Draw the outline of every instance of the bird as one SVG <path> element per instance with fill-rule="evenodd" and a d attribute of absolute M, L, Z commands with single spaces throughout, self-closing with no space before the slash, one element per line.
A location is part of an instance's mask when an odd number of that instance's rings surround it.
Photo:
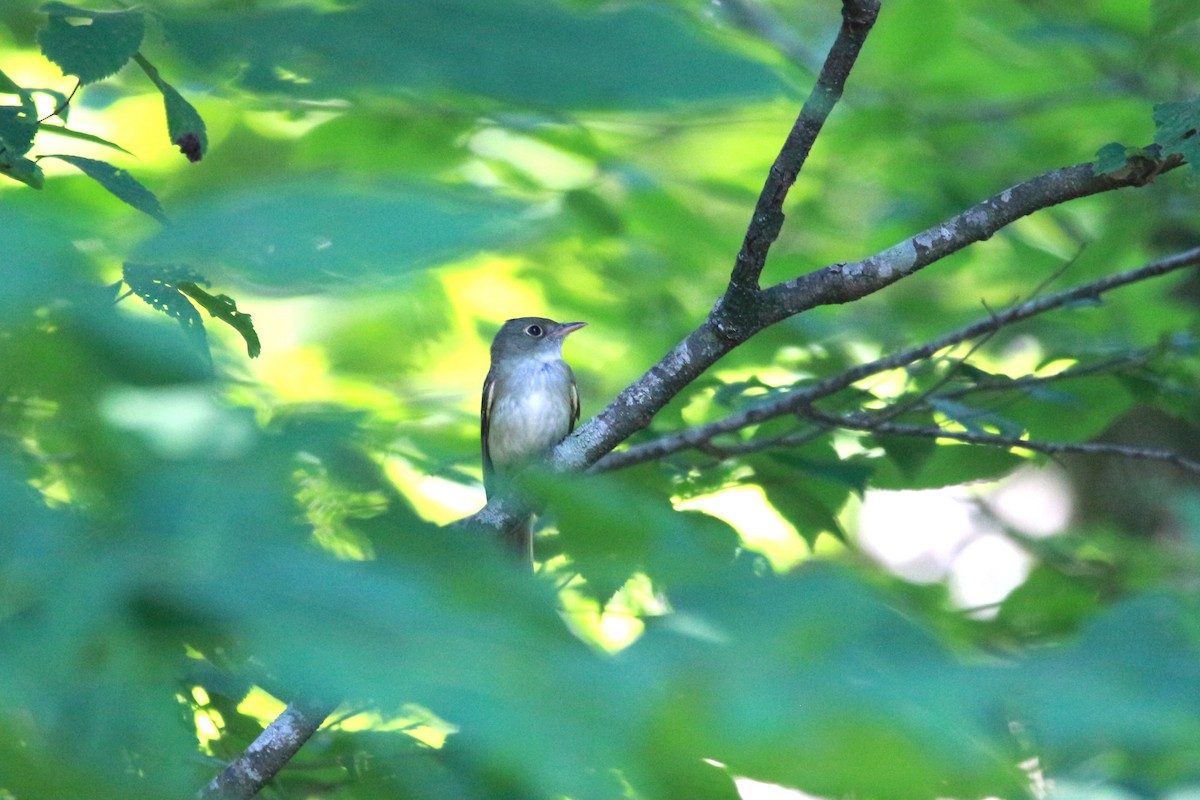
<path fill-rule="evenodd" d="M 565 337 L 585 326 L 585 322 L 560 323 L 543 317 L 522 317 L 505 321 L 494 337 L 490 352 L 490 367 L 483 385 L 481 408 L 481 446 L 485 492 L 489 501 L 507 488 L 509 478 L 522 468 L 544 456 L 573 430 L 580 416 L 580 403 L 574 374 L 561 355 Z M 532 516 L 506 530 L 504 537 L 515 552 L 529 563 L 533 563 Z"/>

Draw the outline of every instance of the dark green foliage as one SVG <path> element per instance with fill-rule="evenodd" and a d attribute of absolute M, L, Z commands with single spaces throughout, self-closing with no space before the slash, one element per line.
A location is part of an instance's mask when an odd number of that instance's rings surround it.
<path fill-rule="evenodd" d="M 42 157 L 45 158 L 56 158 L 71 164 L 93 179 L 118 198 L 135 208 L 153 217 L 164 224 L 168 222 L 165 212 L 155 195 L 127 172 L 106 162 L 79 156 L 56 154 Z"/>
<path fill-rule="evenodd" d="M 171 264 L 136 264 L 127 262 L 124 266 L 123 279 L 132 292 L 154 308 L 176 319 L 199 353 L 211 362 L 207 337 L 201 316 L 193 305 L 193 301 L 213 317 L 229 325 L 244 339 L 249 357 L 254 359 L 261 353 L 261 345 L 249 314 L 238 311 L 235 300 L 226 295 L 211 295 L 197 284 L 209 284 L 204 278 L 186 266 Z"/>
<path fill-rule="evenodd" d="M 39 35 L 38 40 L 44 55 L 61 68 L 64 74 L 77 76 L 81 84 L 90 84 L 110 77 L 123 67 L 137 52 L 142 42 L 145 28 L 145 18 L 140 10 L 110 11 L 94 11 L 58 2 L 50 2 L 41 7 L 48 16 L 48 25 Z"/>

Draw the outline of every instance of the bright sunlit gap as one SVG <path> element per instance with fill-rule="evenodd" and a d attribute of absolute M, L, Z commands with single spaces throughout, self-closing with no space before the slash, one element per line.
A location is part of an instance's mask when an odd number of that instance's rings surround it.
<path fill-rule="evenodd" d="M 810 555 L 805 541 L 768 501 L 759 486 L 745 485 L 727 488 L 712 494 L 677 502 L 675 507 L 681 510 L 699 510 L 725 521 L 738 531 L 746 547 L 764 555 L 776 572 L 787 572 Z"/>
<path fill-rule="evenodd" d="M 998 482 L 915 491 L 868 491 L 859 514 L 858 540 L 864 550 L 903 578 L 922 583 L 947 581 L 954 603 L 965 609 L 983 609 L 998 603 L 1025 580 L 1034 560 L 1004 529 L 1008 526 L 1022 534 L 1037 537 L 1052 535 L 1065 529 L 1071 516 L 1072 498 L 1065 478 L 1053 467 L 1023 469 Z"/>
<path fill-rule="evenodd" d="M 449 736 L 458 731 L 458 727 L 438 716 L 427 708 L 413 704 L 405 704 L 398 713 L 386 715 L 376 710 L 367 710 L 351 714 L 331 724 L 331 726 L 349 731 L 401 732 L 432 748 L 441 748 Z"/>

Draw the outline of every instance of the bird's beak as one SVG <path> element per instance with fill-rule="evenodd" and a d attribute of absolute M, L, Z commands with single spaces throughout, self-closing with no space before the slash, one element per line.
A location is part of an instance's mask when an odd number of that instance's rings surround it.
<path fill-rule="evenodd" d="M 559 326 L 552 335 L 553 336 L 559 338 L 564 338 L 569 334 L 586 326 L 587 322 L 573 322 L 569 323 L 564 323 Z"/>

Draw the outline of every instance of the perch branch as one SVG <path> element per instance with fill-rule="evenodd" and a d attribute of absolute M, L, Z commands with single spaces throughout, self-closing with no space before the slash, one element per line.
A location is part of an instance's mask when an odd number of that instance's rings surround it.
<path fill-rule="evenodd" d="M 255 795 L 268 783 L 314 734 L 333 710 L 334 706 L 316 703 L 292 702 L 256 739 L 243 753 L 196 795 L 197 800 L 244 800 Z"/>

